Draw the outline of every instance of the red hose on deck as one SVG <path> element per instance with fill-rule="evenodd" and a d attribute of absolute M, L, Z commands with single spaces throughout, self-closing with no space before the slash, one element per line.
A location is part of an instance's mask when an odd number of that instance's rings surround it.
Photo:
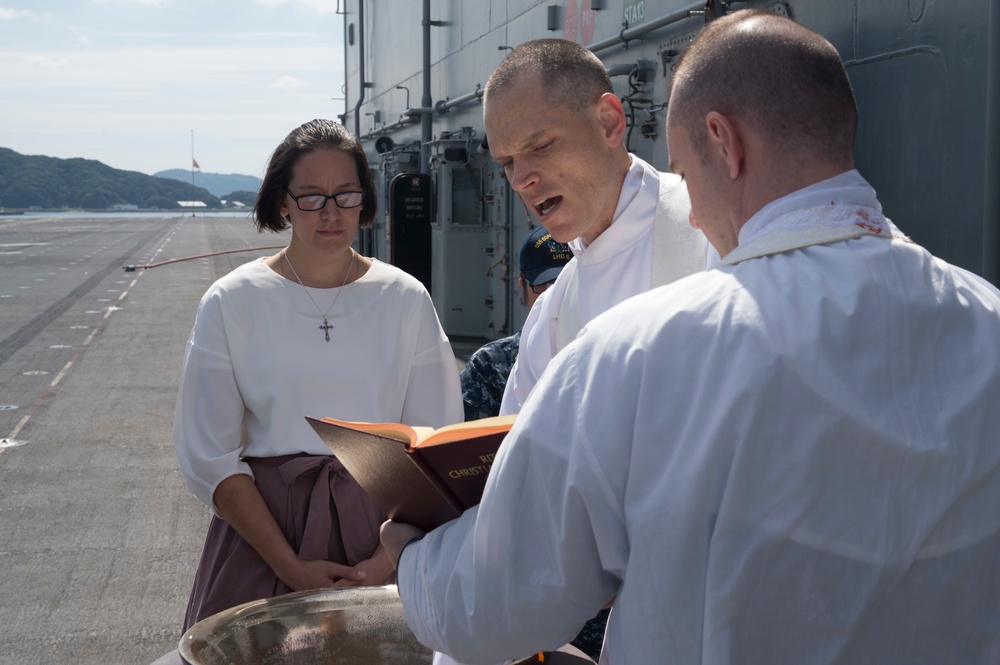
<path fill-rule="evenodd" d="M 208 257 L 230 253 L 257 251 L 272 249 L 278 249 L 287 246 L 283 244 L 282 245 L 266 246 L 250 248 L 232 249 L 185 257 L 172 259 L 155 263 L 143 265 L 127 265 L 122 268 L 126 271 L 134 271 L 137 269 L 147 269 L 178 262 Z"/>

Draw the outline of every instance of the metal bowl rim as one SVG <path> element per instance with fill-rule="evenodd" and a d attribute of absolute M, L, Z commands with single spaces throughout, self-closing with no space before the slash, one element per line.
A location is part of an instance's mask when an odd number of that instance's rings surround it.
<path fill-rule="evenodd" d="M 178 645 L 178 652 L 186 663 L 197 662 L 198 655 L 192 651 L 195 646 L 208 641 L 209 637 L 235 622 L 263 611 L 274 618 L 286 616 L 290 610 L 299 615 L 317 612 L 353 608 L 360 606 L 370 607 L 389 606 L 402 608 L 396 585 L 392 585 L 331 588 L 303 591 L 248 602 L 220 612 L 202 620 L 190 627 L 181 638 Z"/>

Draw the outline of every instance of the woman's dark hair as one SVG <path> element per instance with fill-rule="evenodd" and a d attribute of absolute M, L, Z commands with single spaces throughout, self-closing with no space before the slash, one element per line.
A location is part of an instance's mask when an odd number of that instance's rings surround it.
<path fill-rule="evenodd" d="M 360 214 L 359 226 L 366 229 L 373 224 L 377 208 L 377 196 L 365 153 L 359 140 L 340 124 L 330 120 L 315 119 L 293 130 L 274 151 L 269 161 L 266 172 L 254 205 L 254 220 L 259 232 L 270 231 L 278 233 L 290 226 L 280 213 L 287 186 L 291 180 L 293 167 L 303 155 L 317 149 L 338 149 L 353 155 L 357 169 L 359 181 L 365 194 Z"/>

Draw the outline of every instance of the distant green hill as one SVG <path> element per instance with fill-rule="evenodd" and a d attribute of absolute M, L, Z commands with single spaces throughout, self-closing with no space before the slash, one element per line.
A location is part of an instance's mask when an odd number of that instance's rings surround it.
<path fill-rule="evenodd" d="M 236 191 L 247 191 L 254 192 L 254 198 L 262 182 L 259 178 L 253 176 L 237 174 L 228 174 L 206 173 L 196 170 L 194 174 L 194 183 L 196 187 L 202 187 L 219 198 L 226 198 L 226 194 Z M 192 184 L 192 172 L 181 169 L 171 169 L 154 173 L 155 177 L 167 178 Z"/>
<path fill-rule="evenodd" d="M 37 207 L 45 209 L 110 209 L 117 205 L 134 205 L 142 208 L 179 209 L 179 201 L 201 200 L 210 208 L 222 207 L 219 199 L 207 191 L 178 181 L 112 168 L 98 161 L 78 158 L 70 159 L 23 155 L 6 148 L 0 148 L 0 206 L 9 209 Z"/>
<path fill-rule="evenodd" d="M 257 192 L 251 191 L 233 191 L 220 196 L 220 200 L 226 201 L 227 206 L 231 206 L 238 202 L 248 207 L 252 207 L 257 198 Z"/>

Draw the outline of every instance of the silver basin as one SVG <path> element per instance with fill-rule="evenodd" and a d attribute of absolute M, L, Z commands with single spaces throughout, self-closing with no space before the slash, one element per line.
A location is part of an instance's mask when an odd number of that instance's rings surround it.
<path fill-rule="evenodd" d="M 335 665 L 390 665 L 432 662 L 432 652 L 417 642 L 404 620 L 397 588 L 393 585 L 376 587 L 361 587 L 300 592 L 244 604 L 212 616 L 194 625 L 183 635 L 178 648 L 181 658 L 190 665 L 283 665 L 328 663 Z"/>

